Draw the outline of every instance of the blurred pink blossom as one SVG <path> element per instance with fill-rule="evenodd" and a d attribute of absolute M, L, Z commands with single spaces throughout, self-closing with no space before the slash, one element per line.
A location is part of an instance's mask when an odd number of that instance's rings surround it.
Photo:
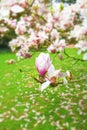
<path fill-rule="evenodd" d="M 17 25 L 16 30 L 15 30 L 18 35 L 20 35 L 24 34 L 27 30 L 26 26 L 25 21 L 22 20 L 18 22 Z"/>

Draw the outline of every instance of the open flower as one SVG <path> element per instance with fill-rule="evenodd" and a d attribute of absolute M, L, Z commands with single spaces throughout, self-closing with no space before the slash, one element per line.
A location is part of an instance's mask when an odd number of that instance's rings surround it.
<path fill-rule="evenodd" d="M 54 77 L 55 77 L 55 79 L 59 79 L 57 78 L 62 77 L 62 74 L 61 69 L 57 70 L 56 71 L 53 65 L 52 64 L 48 71 L 48 75 L 49 79 L 53 82 L 51 79 Z M 55 80 L 55 81 L 56 81 L 57 80 Z"/>
<path fill-rule="evenodd" d="M 43 91 L 45 89 L 51 84 L 51 85 L 56 84 L 56 83 L 58 79 L 59 78 L 63 78 L 64 76 L 64 74 L 60 71 L 62 70 L 55 70 L 54 66 L 53 65 L 52 63 L 48 70 L 47 75 L 45 79 L 45 82 L 41 85 L 40 90 Z"/>
<path fill-rule="evenodd" d="M 51 65 L 50 57 L 49 54 L 41 53 L 40 54 L 36 59 L 36 67 L 38 72 L 40 76 L 44 77 L 44 76 L 48 70 Z"/>
<path fill-rule="evenodd" d="M 59 84 L 57 83 L 62 83 L 66 85 L 66 87 L 68 82 L 67 77 L 70 81 L 72 77 L 72 76 L 70 72 L 68 71 L 65 73 L 60 70 L 62 69 L 56 70 L 55 69 L 55 68 L 52 63 L 49 69 L 48 68 L 47 74 L 44 79 L 45 79 L 45 80 L 44 84 L 43 82 L 40 88 L 41 93 L 44 89 L 45 89 L 51 85 L 51 86 L 55 86 Z"/>
<path fill-rule="evenodd" d="M 15 30 L 16 34 L 21 35 L 23 35 L 27 30 L 25 21 L 21 20 L 17 23 L 17 26 Z"/>
<path fill-rule="evenodd" d="M 52 63 L 51 63 L 49 54 L 41 53 L 40 54 L 36 59 L 36 68 L 38 72 L 40 77 L 38 78 L 40 79 L 34 78 L 34 79 L 40 83 L 42 83 L 42 84 L 39 89 L 40 89 L 41 92 L 45 89 L 51 85 L 51 86 L 55 86 L 62 83 L 63 85 L 64 83 L 67 87 L 68 81 L 69 80 L 73 79 L 72 78 L 72 74 L 71 72 L 67 70 L 65 73 L 60 70 L 62 69 L 57 69 L 57 71 Z"/>
<path fill-rule="evenodd" d="M 10 11 L 12 11 L 14 13 L 20 13 L 24 11 L 24 7 L 23 9 L 20 5 L 14 4 L 16 5 L 11 6 Z"/>

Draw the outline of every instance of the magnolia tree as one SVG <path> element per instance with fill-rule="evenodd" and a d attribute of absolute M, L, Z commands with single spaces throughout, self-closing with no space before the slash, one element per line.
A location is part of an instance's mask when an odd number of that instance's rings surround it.
<path fill-rule="evenodd" d="M 60 55 L 63 50 L 66 55 L 68 54 L 65 51 L 66 46 L 71 43 L 75 44 L 75 47 L 78 48 L 78 54 L 83 53 L 83 57 L 82 61 L 87 60 L 87 1 L 85 0 L 79 0 L 74 4 L 69 5 L 65 5 L 62 3 L 56 3 L 54 2 L 52 6 L 50 4 L 48 0 L 48 2 L 43 0 L 13 0 L 15 1 L 9 0 L 7 3 L 3 0 L 1 1 L 0 10 L 0 36 L 2 40 L 5 36 L 10 38 L 9 46 L 11 47 L 12 52 L 16 52 L 19 61 L 22 58 L 30 58 L 32 54 L 31 55 L 30 50 L 33 48 L 38 49 L 45 46 L 47 47 L 48 52 L 55 53 L 60 53 Z M 49 85 L 49 84 L 53 85 L 54 83 L 56 84 L 61 78 L 62 82 L 66 82 L 68 76 L 69 79 L 70 77 L 70 72 L 66 72 L 64 73 L 60 70 L 56 70 L 50 60 L 49 54 L 45 54 L 41 53 L 39 57 L 36 60 L 36 67 L 38 71 L 39 76 L 44 83 L 42 87 L 42 89 Z M 42 60 L 43 58 L 46 57 L 45 61 L 43 63 Z M 43 67 L 47 64 L 46 68 Z M 44 86 L 45 83 L 45 87 Z"/>
<path fill-rule="evenodd" d="M 38 48 L 45 45 L 49 48 L 47 50 L 50 52 L 59 52 L 63 51 L 66 46 L 71 43 L 76 44 L 75 46 L 79 49 L 79 53 L 84 52 L 84 54 L 83 59 L 86 60 L 87 58 L 87 52 L 86 54 L 87 46 L 87 19 L 86 17 L 87 13 L 87 2 L 83 0 L 77 0 L 77 2 L 76 3 L 72 5 L 68 5 L 64 6 L 64 5 L 60 3 L 60 4 L 53 3 L 53 4 L 52 8 L 49 3 L 46 3 L 42 0 L 32 0 L 28 1 L 28 0 L 11 1 L 9 0 L 6 4 L 3 0 L 1 3 L 0 10 L 0 34 L 1 38 L 8 36 L 11 41 L 10 40 L 9 45 L 11 48 L 12 52 L 16 51 L 16 55 L 20 58 L 18 59 L 25 57 L 25 58 L 29 56 L 30 58 L 30 54 L 29 52 L 31 48 Z"/>

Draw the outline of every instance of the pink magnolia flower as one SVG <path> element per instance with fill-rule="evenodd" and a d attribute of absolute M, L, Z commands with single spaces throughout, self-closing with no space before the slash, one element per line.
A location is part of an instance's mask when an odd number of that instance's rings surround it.
<path fill-rule="evenodd" d="M 18 60 L 23 59 L 21 58 L 26 58 L 26 59 L 31 57 L 31 55 L 26 49 L 26 51 L 22 49 L 20 49 L 16 54 L 18 58 Z"/>
<path fill-rule="evenodd" d="M 63 51 L 66 46 L 65 39 L 60 39 L 62 40 L 56 39 L 53 44 L 57 52 L 58 50 L 59 52 Z"/>
<path fill-rule="evenodd" d="M 22 8 L 26 8 L 28 4 L 27 0 L 22 0 L 20 1 L 19 2 L 19 6 L 20 4 Z"/>
<path fill-rule="evenodd" d="M 51 32 L 51 39 L 54 40 L 58 38 L 59 36 L 59 34 L 57 30 L 55 29 L 54 28 Z"/>
<path fill-rule="evenodd" d="M 21 35 L 23 35 L 27 30 L 25 21 L 22 20 L 18 22 L 17 25 L 16 30 L 15 28 L 16 34 Z"/>
<path fill-rule="evenodd" d="M 46 73 L 51 65 L 50 57 L 49 54 L 41 53 L 40 54 L 36 59 L 36 67 L 39 74 L 39 75 L 43 77 Z"/>
<path fill-rule="evenodd" d="M 79 53 L 78 51 L 79 55 L 82 51 L 83 52 L 87 51 L 87 41 L 85 40 L 81 40 L 74 46 L 79 49 Z"/>
<path fill-rule="evenodd" d="M 16 23 L 16 19 L 11 20 L 9 19 L 4 19 L 4 23 L 11 27 L 13 29 L 15 29 L 16 25 L 17 21 Z"/>
<path fill-rule="evenodd" d="M 55 53 L 56 51 L 56 49 L 52 43 L 48 48 L 47 47 L 48 52 Z"/>
<path fill-rule="evenodd" d="M 56 70 L 55 69 L 55 68 L 52 63 L 47 72 L 47 77 L 45 78 L 45 82 L 43 83 L 39 89 L 41 90 L 39 91 L 42 91 L 48 87 L 49 87 L 50 84 L 54 84 L 58 81 L 57 80 L 61 78 L 64 84 L 67 84 L 68 82 L 66 78 L 68 76 L 69 77 L 70 76 L 68 71 L 68 73 L 67 76 L 65 72 L 64 74 L 61 70 L 62 69 Z"/>

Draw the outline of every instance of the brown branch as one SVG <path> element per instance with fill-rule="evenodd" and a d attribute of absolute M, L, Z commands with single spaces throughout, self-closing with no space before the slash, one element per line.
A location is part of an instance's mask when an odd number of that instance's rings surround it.
<path fill-rule="evenodd" d="M 68 58 L 72 58 L 73 60 L 80 61 L 84 61 L 82 62 L 87 61 L 79 58 L 76 58 L 72 56 L 69 55 L 65 50 L 64 48 L 64 53 Z"/>
<path fill-rule="evenodd" d="M 85 80 L 87 80 L 87 78 L 82 78 L 80 79 L 76 80 L 78 79 L 68 81 L 67 85 L 68 84 L 76 82 L 79 82 Z M 37 82 L 42 84 L 44 82 L 40 80 L 33 76 L 32 77 L 33 79 L 37 81 Z M 61 82 L 55 83 L 51 83 L 52 86 L 55 86 L 60 84 L 64 84 L 62 80 Z"/>
<path fill-rule="evenodd" d="M 87 78 L 82 78 L 80 79 L 76 80 L 78 79 L 74 80 L 69 81 L 69 83 L 77 82 L 85 80 L 87 80 Z"/>
<path fill-rule="evenodd" d="M 77 80 L 72 80 L 68 81 L 67 85 L 75 82 L 79 82 L 85 80 L 87 80 L 87 78 L 83 78 L 78 80 L 76 79 Z M 55 87 L 61 84 L 64 84 L 63 81 L 53 84 L 50 85 L 53 87 Z"/>
<path fill-rule="evenodd" d="M 85 80 L 87 80 L 87 78 L 82 78 L 80 79 L 76 80 L 78 79 L 68 81 L 67 85 L 69 83 L 79 82 Z M 63 82 L 59 82 L 58 84 L 63 84 Z"/>
<path fill-rule="evenodd" d="M 33 76 L 31 76 L 33 79 L 37 81 L 37 82 L 42 84 L 43 82 L 35 77 Z"/>
<path fill-rule="evenodd" d="M 47 21 L 43 16 L 36 13 L 33 14 L 36 15 L 40 20 L 41 18 L 44 22 L 48 22 Z"/>
<path fill-rule="evenodd" d="M 33 0 L 30 6 L 31 7 L 32 7 L 35 1 L 36 0 Z"/>

